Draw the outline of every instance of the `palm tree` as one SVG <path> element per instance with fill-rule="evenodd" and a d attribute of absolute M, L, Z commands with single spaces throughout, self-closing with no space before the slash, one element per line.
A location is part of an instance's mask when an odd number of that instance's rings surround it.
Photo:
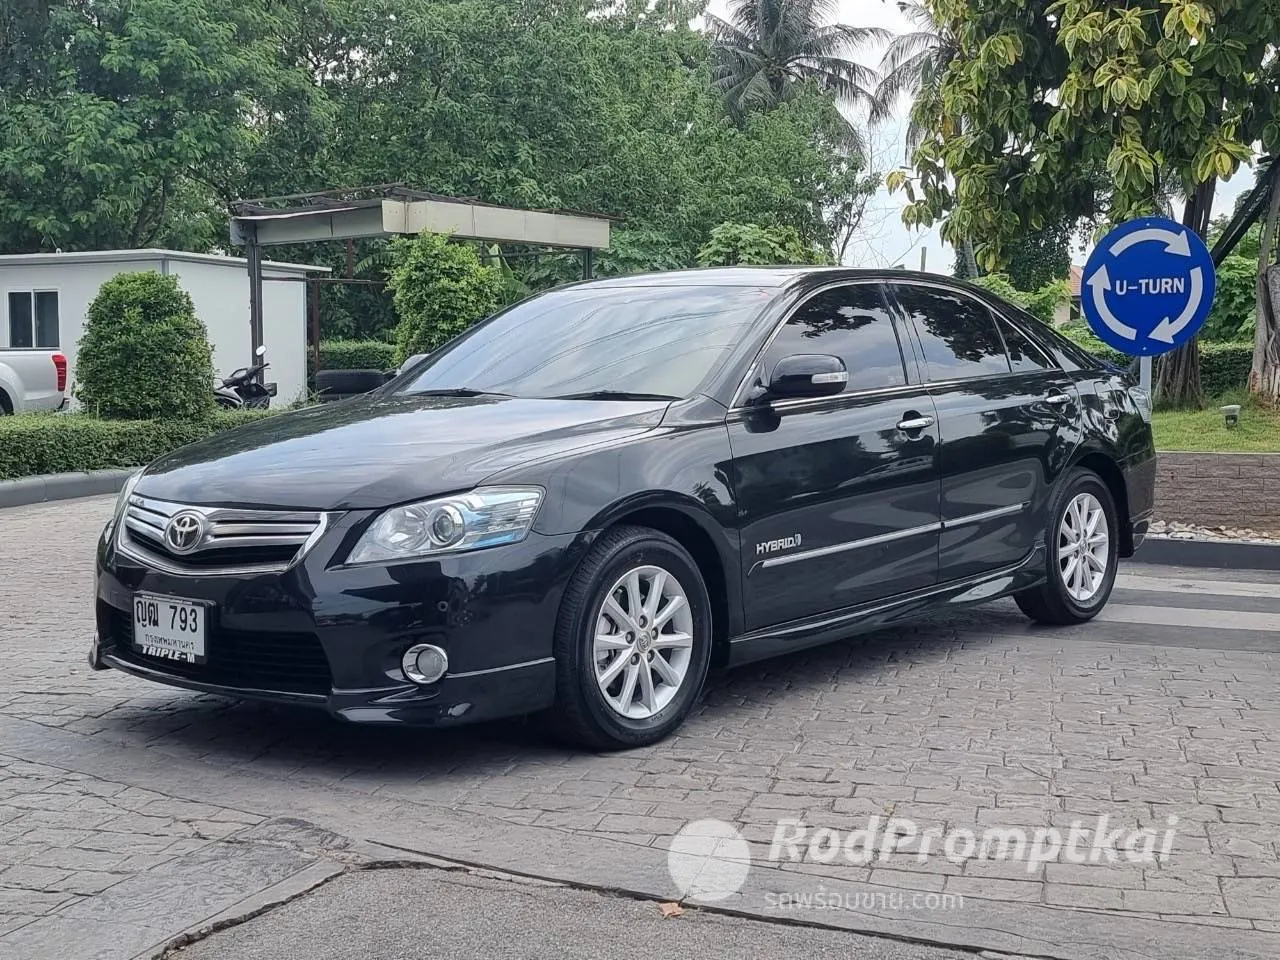
<path fill-rule="evenodd" d="M 814 83 L 847 105 L 871 104 L 876 72 L 847 58 L 867 43 L 887 41 L 889 34 L 880 28 L 856 27 L 831 22 L 838 6 L 835 0 L 731 0 L 728 20 L 707 13 L 706 20 L 717 59 L 713 84 L 724 95 L 730 111 L 739 116 L 755 109 L 765 110 L 794 96 L 806 83 Z"/>
<path fill-rule="evenodd" d="M 935 20 L 926 6 L 915 0 L 899 0 L 898 9 L 916 28 L 893 38 L 885 50 L 880 63 L 881 78 L 872 101 L 869 119 L 872 124 L 878 124 L 890 118 L 902 97 L 910 97 L 919 104 L 935 100 L 946 67 L 958 53 L 958 44 Z M 913 108 L 905 137 L 908 157 L 921 142 L 924 131 Z"/>

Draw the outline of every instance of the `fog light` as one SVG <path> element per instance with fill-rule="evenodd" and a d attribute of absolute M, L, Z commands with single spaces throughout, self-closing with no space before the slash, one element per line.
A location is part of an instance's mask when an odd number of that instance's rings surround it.
<path fill-rule="evenodd" d="M 428 644 L 413 645 L 402 656 L 402 669 L 408 679 L 417 684 L 424 685 L 433 684 L 444 676 L 448 668 L 448 659 L 444 650 L 436 646 Z"/>

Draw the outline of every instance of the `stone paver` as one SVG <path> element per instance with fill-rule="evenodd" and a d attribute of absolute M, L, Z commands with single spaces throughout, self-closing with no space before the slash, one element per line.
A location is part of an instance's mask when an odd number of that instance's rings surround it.
<path fill-rule="evenodd" d="M 687 822 L 713 817 L 739 827 L 767 884 L 854 883 L 864 890 L 963 897 L 964 908 L 936 926 L 945 942 L 987 944 L 955 933 L 964 925 L 994 931 L 1005 908 L 1042 911 L 1036 917 L 1084 918 L 1097 929 L 1100 956 L 1110 929 L 1140 941 L 1150 919 L 1244 938 L 1241 956 L 1280 954 L 1280 705 L 1280 635 L 1233 624 L 1233 608 L 1280 614 L 1280 590 L 1264 578 L 1238 573 L 1215 595 L 1213 574 L 1134 567 L 1100 621 L 1068 631 L 1032 628 L 1009 602 L 802 653 L 718 676 L 681 734 L 655 747 L 604 756 L 566 751 L 523 722 L 431 733 L 340 726 L 319 713 L 232 702 L 87 669 L 83 657 L 92 628 L 92 546 L 111 501 L 93 500 L 0 512 L 0 728 L 28 745 L 25 756 L 0 747 L 0 957 L 41 942 L 62 960 L 88 921 L 138 923 L 150 933 L 176 933 L 160 907 L 134 909 L 160 877 L 242 847 L 278 852 L 284 859 L 227 871 L 216 892 L 187 911 L 223 906 L 237 881 L 251 894 L 316 861 L 338 837 L 308 845 L 269 838 L 278 818 L 325 819 L 328 830 L 386 841 L 396 833 L 359 819 L 359 797 L 405 818 L 470 817 L 498 838 L 562 836 L 565 844 L 623 844 L 647 864 Z M 1177 831 L 1164 862 L 1015 863 L 973 855 L 956 862 L 934 853 L 921 861 L 910 848 L 868 864 L 766 862 L 779 819 L 799 819 L 810 829 L 857 830 L 876 817 L 906 819 L 922 830 L 1059 829 L 1107 817 L 1111 829 Z M 1128 623 L 1125 610 L 1154 605 L 1199 624 L 1208 609 L 1221 615 L 1219 628 Z M 174 789 L 163 770 L 216 770 L 208 790 Z M 493 863 L 518 854 L 496 842 L 485 848 Z M 1045 943 L 1083 956 L 1090 945 Z"/>

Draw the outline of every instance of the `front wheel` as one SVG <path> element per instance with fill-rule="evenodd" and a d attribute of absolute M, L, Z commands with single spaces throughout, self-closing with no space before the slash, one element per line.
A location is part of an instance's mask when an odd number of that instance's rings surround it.
<path fill-rule="evenodd" d="M 553 721 L 568 738 L 591 747 L 609 749 L 643 746 L 663 739 L 683 722 L 697 699 L 709 667 L 712 638 L 710 604 L 704 580 L 691 556 L 677 541 L 653 529 L 619 526 L 604 533 L 593 546 L 567 588 L 557 625 L 555 644 L 557 699 Z"/>
<path fill-rule="evenodd" d="M 1112 591 L 1118 567 L 1118 520 L 1110 490 L 1098 475 L 1089 470 L 1077 469 L 1070 475 L 1055 501 L 1046 535 L 1048 578 L 1040 586 L 1014 595 L 1021 610 L 1031 618 L 1044 624 L 1067 625 L 1088 621 L 1097 615 L 1105 605 Z"/>

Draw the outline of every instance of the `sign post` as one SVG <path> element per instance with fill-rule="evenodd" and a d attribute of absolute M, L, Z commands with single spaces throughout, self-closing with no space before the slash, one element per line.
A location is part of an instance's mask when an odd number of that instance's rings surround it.
<path fill-rule="evenodd" d="M 1208 317 L 1216 290 L 1216 275 L 1210 252 L 1196 233 L 1168 218 L 1154 217 L 1133 220 L 1114 229 L 1099 243 L 1085 266 L 1081 306 L 1093 332 L 1105 343 L 1128 356 L 1139 356 L 1142 386 L 1150 394 L 1152 358 L 1181 346 L 1193 338 Z"/>

